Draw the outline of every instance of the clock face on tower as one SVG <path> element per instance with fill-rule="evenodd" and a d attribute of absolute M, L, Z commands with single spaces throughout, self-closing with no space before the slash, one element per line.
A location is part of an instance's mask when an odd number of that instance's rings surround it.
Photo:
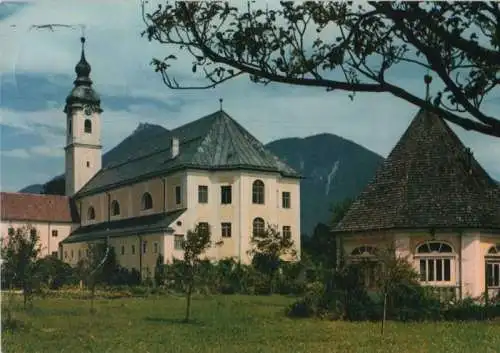
<path fill-rule="evenodd" d="M 92 113 L 92 108 L 90 106 L 86 106 L 85 105 L 84 110 L 85 115 L 90 116 Z"/>

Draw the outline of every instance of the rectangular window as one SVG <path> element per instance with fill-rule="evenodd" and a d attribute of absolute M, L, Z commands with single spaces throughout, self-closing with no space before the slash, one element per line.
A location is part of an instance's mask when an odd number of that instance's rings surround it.
<path fill-rule="evenodd" d="M 204 185 L 199 185 L 198 188 L 198 202 L 201 203 L 208 203 L 208 186 Z"/>
<path fill-rule="evenodd" d="M 232 190 L 231 186 L 221 186 L 221 204 L 231 204 L 232 202 Z"/>
<path fill-rule="evenodd" d="M 71 259 L 75 258 L 74 257 L 74 252 L 75 251 L 71 250 L 70 255 Z"/>
<path fill-rule="evenodd" d="M 419 269 L 420 281 L 425 282 L 447 282 L 451 281 L 451 259 L 438 259 L 419 259 Z"/>
<path fill-rule="evenodd" d="M 37 230 L 34 228 L 33 227 L 30 231 L 30 235 L 31 237 L 35 237 L 37 234 Z"/>
<path fill-rule="evenodd" d="M 58 235 L 58 230 L 52 230 L 52 237 L 57 237 Z"/>
<path fill-rule="evenodd" d="M 158 243 L 156 242 L 153 244 L 154 248 L 153 250 L 155 254 L 158 253 Z"/>
<path fill-rule="evenodd" d="M 81 251 L 79 248 L 78 253 L 78 260 L 82 259 L 81 258 Z"/>
<path fill-rule="evenodd" d="M 283 226 L 282 229 L 282 233 L 283 237 L 290 237 L 291 239 L 291 227 L 289 226 Z"/>
<path fill-rule="evenodd" d="M 209 232 L 209 223 L 205 222 L 199 222 L 198 225 L 198 230 L 201 232 Z"/>
<path fill-rule="evenodd" d="M 68 255 L 67 251 L 64 251 L 64 258 L 67 259 L 68 259 Z"/>
<path fill-rule="evenodd" d="M 131 254 L 134 255 L 135 253 L 135 245 L 131 245 Z"/>
<path fill-rule="evenodd" d="M 146 254 L 147 250 L 147 241 L 143 241 L 142 244 L 142 253 L 145 254 Z"/>
<path fill-rule="evenodd" d="M 486 266 L 487 286 L 490 288 L 500 287 L 500 262 L 487 262 Z"/>
<path fill-rule="evenodd" d="M 282 192 L 282 208 L 289 209 L 287 208 L 291 208 L 291 196 L 290 192 Z"/>
<path fill-rule="evenodd" d="M 180 205 L 182 200 L 181 199 L 181 186 L 176 186 L 175 189 L 175 197 L 176 205 Z"/>
<path fill-rule="evenodd" d="M 58 252 L 57 251 L 53 251 L 52 253 L 51 251 L 51 255 L 54 257 L 58 257 Z"/>
<path fill-rule="evenodd" d="M 124 255 L 125 253 L 125 246 L 122 245 L 121 248 L 121 255 Z"/>
<path fill-rule="evenodd" d="M 175 235 L 174 238 L 174 249 L 177 250 L 182 250 L 183 248 L 184 236 L 182 235 Z"/>
<path fill-rule="evenodd" d="M 226 238 L 230 238 L 232 235 L 231 223 L 227 222 L 223 223 L 221 223 L 221 233 L 222 237 Z"/>

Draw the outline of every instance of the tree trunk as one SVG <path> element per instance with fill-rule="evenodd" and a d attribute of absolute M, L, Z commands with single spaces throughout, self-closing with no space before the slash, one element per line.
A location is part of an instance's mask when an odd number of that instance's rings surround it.
<path fill-rule="evenodd" d="M 383 337 L 384 333 L 386 319 L 387 301 L 387 291 L 384 291 L 384 295 L 383 310 L 383 315 L 381 327 L 381 334 Z"/>
<path fill-rule="evenodd" d="M 187 291 L 187 301 L 185 317 L 185 322 L 188 322 L 190 318 L 190 317 L 191 297 L 193 288 L 193 279 L 191 279 L 188 286 Z"/>

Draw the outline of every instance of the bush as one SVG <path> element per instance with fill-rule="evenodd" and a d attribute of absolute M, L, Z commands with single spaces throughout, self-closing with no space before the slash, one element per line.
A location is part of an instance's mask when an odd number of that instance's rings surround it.
<path fill-rule="evenodd" d="M 59 289 L 66 285 L 74 285 L 78 283 L 78 276 L 75 270 L 68 264 L 57 258 L 57 256 L 51 255 L 38 260 L 38 270 L 37 277 L 40 282 L 47 285 L 47 288 L 53 290 Z"/>

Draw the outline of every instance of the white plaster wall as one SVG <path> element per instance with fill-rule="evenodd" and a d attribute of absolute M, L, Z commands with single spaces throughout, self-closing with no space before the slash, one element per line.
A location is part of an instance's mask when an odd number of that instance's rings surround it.
<path fill-rule="evenodd" d="M 482 252 L 480 238 L 479 234 L 469 233 L 463 234 L 461 243 L 462 249 L 462 294 L 465 298 L 467 296 L 476 297 L 481 295 L 484 288 L 484 276 L 485 272 L 484 265 L 484 256 Z"/>

